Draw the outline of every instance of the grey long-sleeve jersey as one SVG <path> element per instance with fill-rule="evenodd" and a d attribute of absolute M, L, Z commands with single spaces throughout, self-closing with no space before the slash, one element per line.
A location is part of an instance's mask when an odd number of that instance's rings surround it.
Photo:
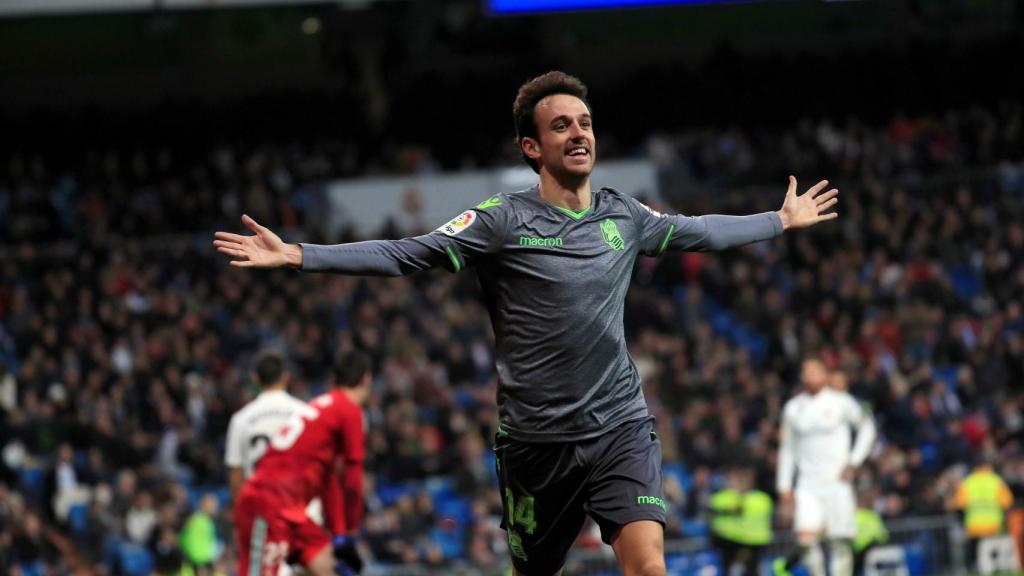
<path fill-rule="evenodd" d="M 499 383 L 497 398 L 502 429 L 516 440 L 547 442 L 580 440 L 596 436 L 626 422 L 648 416 L 638 372 L 627 351 L 623 323 L 624 300 L 637 255 L 659 256 L 669 250 L 703 251 L 724 249 L 774 237 L 782 232 L 782 223 L 775 212 L 744 216 L 711 215 L 699 217 L 659 214 L 633 198 L 607 187 L 593 193 L 590 208 L 578 213 L 547 203 L 536 186 L 519 192 L 497 195 L 466 211 L 428 235 L 391 241 L 370 241 L 327 246 L 303 244 L 303 270 L 362 275 L 400 275 L 439 266 L 455 272 L 472 266 L 477 272 L 494 329 Z"/>

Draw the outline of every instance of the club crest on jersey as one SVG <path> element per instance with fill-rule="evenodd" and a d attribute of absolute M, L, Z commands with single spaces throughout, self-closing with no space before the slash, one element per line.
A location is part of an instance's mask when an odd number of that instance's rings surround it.
<path fill-rule="evenodd" d="M 454 236 L 471 226 L 477 218 L 475 211 L 471 210 L 467 210 L 438 229 L 447 235 Z"/>
<path fill-rule="evenodd" d="M 614 221 L 610 219 L 606 219 L 601 222 L 600 227 L 604 240 L 613 250 L 623 250 L 625 246 L 624 241 Z"/>

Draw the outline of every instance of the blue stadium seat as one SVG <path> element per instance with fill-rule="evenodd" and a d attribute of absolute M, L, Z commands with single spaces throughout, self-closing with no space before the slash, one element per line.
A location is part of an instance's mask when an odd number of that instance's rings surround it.
<path fill-rule="evenodd" d="M 425 482 L 424 488 L 429 495 L 434 498 L 450 496 L 454 495 L 454 479 L 444 476 L 438 477 L 432 477 Z"/>
<path fill-rule="evenodd" d="M 68 523 L 73 533 L 77 535 L 82 535 L 88 532 L 88 520 L 89 510 L 88 505 L 82 503 L 69 506 L 68 515 Z"/>
<path fill-rule="evenodd" d="M 737 326 L 730 314 L 723 312 L 719 312 L 712 315 L 710 319 L 710 323 L 712 327 L 717 333 L 731 337 L 734 333 Z"/>
<path fill-rule="evenodd" d="M 485 450 L 484 455 L 485 464 L 492 482 L 497 482 L 496 454 L 491 450 Z"/>
<path fill-rule="evenodd" d="M 922 576 L 934 573 L 938 566 L 931 566 L 928 561 L 928 556 L 925 552 L 925 548 L 920 542 L 909 544 L 903 546 L 905 554 L 906 566 L 909 573 L 913 576 Z"/>
<path fill-rule="evenodd" d="M 692 477 L 687 472 L 681 463 L 667 463 L 663 465 L 663 472 L 666 476 L 670 476 L 678 482 L 684 491 L 688 491 L 692 485 Z"/>
<path fill-rule="evenodd" d="M 686 555 L 678 553 L 671 554 L 666 554 L 665 561 L 668 576 L 681 576 L 689 567 L 689 557 Z"/>
<path fill-rule="evenodd" d="M 201 500 L 204 493 L 201 488 L 197 487 L 191 487 L 187 489 L 188 498 L 188 502 L 189 508 L 193 510 L 197 508 Z"/>
<path fill-rule="evenodd" d="M 703 567 L 708 566 L 715 566 L 721 569 L 721 560 L 718 553 L 713 550 L 707 550 L 703 551 L 700 551 L 694 554 L 694 563 L 699 566 Z"/>
<path fill-rule="evenodd" d="M 231 500 L 231 495 L 230 488 L 226 485 L 218 485 L 214 491 L 217 497 L 219 505 L 222 510 L 227 508 Z"/>
<path fill-rule="evenodd" d="M 102 557 L 104 565 L 110 567 L 118 565 L 120 562 L 120 553 L 122 540 L 113 535 L 108 535 L 104 540 L 102 546 Z"/>
<path fill-rule="evenodd" d="M 695 553 L 675 554 L 666 557 L 666 571 L 669 576 L 703 576 L 707 574 L 721 574 L 722 572 L 720 561 L 716 552 L 712 551 L 704 551 Z"/>
<path fill-rule="evenodd" d="M 767 340 L 746 327 L 739 324 L 733 332 L 733 342 L 737 345 L 747 350 L 751 357 L 757 364 L 764 360 L 767 350 Z"/>
<path fill-rule="evenodd" d="M 468 525 L 472 519 L 472 507 L 468 499 L 452 495 L 443 495 L 433 499 L 434 503 L 435 509 L 439 518 L 452 518 L 460 527 Z"/>
<path fill-rule="evenodd" d="M 41 562 L 33 562 L 29 563 L 24 563 L 18 564 L 18 568 L 20 569 L 22 576 L 45 576 L 45 565 Z"/>
<path fill-rule="evenodd" d="M 473 394 L 466 390 L 460 389 L 455 392 L 455 401 L 458 406 L 464 409 L 471 409 L 477 405 L 477 401 Z"/>
<path fill-rule="evenodd" d="M 761 362 L 765 359 L 769 341 L 752 329 L 739 323 L 728 308 L 724 307 L 712 298 L 705 295 L 702 301 L 703 307 L 703 314 L 716 333 L 723 336 L 735 344 L 746 349 L 756 364 Z M 686 291 L 685 287 L 680 287 L 673 291 L 677 304 L 685 301 Z"/>
<path fill-rule="evenodd" d="M 449 530 L 438 528 L 431 529 L 431 540 L 439 547 L 446 558 L 458 558 L 463 556 L 464 550 L 464 529 L 458 528 Z"/>
<path fill-rule="evenodd" d="M 947 273 L 950 276 L 954 290 L 959 296 L 965 300 L 969 301 L 975 298 L 980 291 L 982 282 L 981 279 L 973 269 L 967 266 L 947 268 Z"/>
<path fill-rule="evenodd" d="M 412 491 L 409 486 L 400 484 L 382 484 L 377 487 L 376 493 L 378 498 L 384 506 L 388 506 L 394 504 L 398 499 Z"/>
<path fill-rule="evenodd" d="M 706 522 L 699 520 L 690 519 L 683 522 L 681 528 L 682 532 L 685 537 L 705 537 L 708 533 L 708 526 Z"/>
<path fill-rule="evenodd" d="M 936 469 L 939 465 L 940 452 L 938 444 L 934 442 L 921 443 L 918 448 L 922 458 L 922 462 L 925 467 L 931 469 Z"/>
<path fill-rule="evenodd" d="M 179 484 L 186 488 L 191 488 L 193 481 L 193 473 L 189 470 L 185 468 L 180 468 L 177 472 L 175 476 L 175 481 Z"/>
<path fill-rule="evenodd" d="M 945 365 L 941 366 L 936 366 L 931 369 L 934 377 L 942 381 L 950 392 L 954 391 L 956 386 L 957 373 L 959 370 L 959 366 L 955 365 Z"/>
<path fill-rule="evenodd" d="M 43 469 L 33 466 L 26 466 L 20 469 L 20 479 L 22 489 L 33 494 L 37 493 L 42 489 L 42 485 L 45 477 L 45 473 Z"/>
<path fill-rule="evenodd" d="M 123 543 L 120 548 L 120 562 L 122 573 L 126 576 L 149 576 L 153 567 L 153 559 L 150 553 L 145 547 L 132 543 Z"/>

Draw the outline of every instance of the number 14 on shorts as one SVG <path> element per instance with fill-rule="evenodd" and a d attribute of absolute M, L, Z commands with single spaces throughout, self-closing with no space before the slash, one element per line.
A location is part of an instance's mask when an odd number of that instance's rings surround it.
<path fill-rule="evenodd" d="M 510 488 L 506 488 L 505 492 L 507 507 L 507 517 L 509 528 L 518 525 L 524 529 L 527 534 L 533 534 L 537 524 L 535 520 L 534 507 L 534 498 L 531 496 L 521 496 L 517 503 Z"/>

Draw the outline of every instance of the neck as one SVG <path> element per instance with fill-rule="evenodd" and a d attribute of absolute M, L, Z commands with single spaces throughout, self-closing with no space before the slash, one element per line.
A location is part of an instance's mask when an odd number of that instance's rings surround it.
<path fill-rule="evenodd" d="M 342 392 L 354 403 L 358 405 L 362 405 L 365 396 L 364 391 L 358 387 L 352 388 L 341 388 Z"/>
<path fill-rule="evenodd" d="M 267 392 L 286 391 L 286 383 L 279 383 L 268 386 L 264 387 L 260 392 Z"/>
<path fill-rule="evenodd" d="M 591 192 L 589 175 L 582 177 L 557 177 L 546 170 L 542 169 L 540 173 L 540 194 L 542 198 L 551 204 L 577 212 L 585 210 L 591 206 Z"/>

